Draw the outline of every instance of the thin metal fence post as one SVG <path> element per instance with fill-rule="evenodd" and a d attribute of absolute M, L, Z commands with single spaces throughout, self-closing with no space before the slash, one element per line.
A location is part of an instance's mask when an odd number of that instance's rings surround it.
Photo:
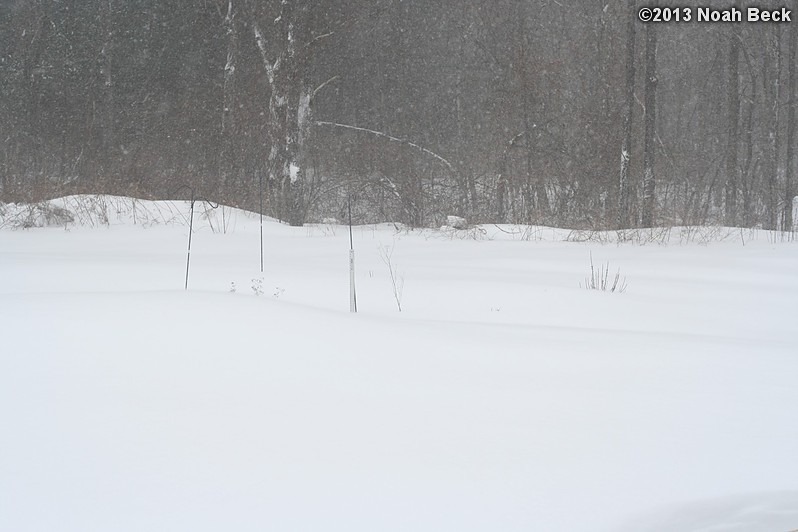
<path fill-rule="evenodd" d="M 263 173 L 259 171 L 259 204 L 260 226 L 260 270 L 262 274 L 264 270 L 264 260 L 263 227 Z"/>
<path fill-rule="evenodd" d="M 186 265 L 185 288 L 186 291 L 188 287 L 189 272 L 191 249 L 191 245 L 193 229 L 193 220 L 194 208 L 195 200 L 193 187 L 191 190 L 190 213 L 190 221 L 188 241 L 187 260 Z"/>
<path fill-rule="evenodd" d="M 353 246 L 352 221 L 351 206 L 351 194 L 348 195 L 348 219 L 350 243 L 350 251 L 349 255 L 350 269 L 350 312 L 355 313 L 357 312 L 357 304 L 355 284 L 355 254 Z"/>

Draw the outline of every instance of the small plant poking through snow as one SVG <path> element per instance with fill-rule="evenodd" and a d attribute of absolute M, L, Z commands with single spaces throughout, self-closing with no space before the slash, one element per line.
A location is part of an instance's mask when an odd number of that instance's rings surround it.
<path fill-rule="evenodd" d="M 397 273 L 396 267 L 392 260 L 394 248 L 390 246 L 384 247 L 380 245 L 379 248 L 380 256 L 387 267 L 389 272 L 394 298 L 399 312 L 403 311 L 401 307 L 404 284 L 404 276 Z"/>
<path fill-rule="evenodd" d="M 237 289 L 235 283 L 236 282 L 231 282 L 231 285 L 229 291 L 231 293 L 236 293 Z"/>
<path fill-rule="evenodd" d="M 585 280 L 584 288 L 591 290 L 595 290 L 614 293 L 615 292 L 622 293 L 626 291 L 627 286 L 626 277 L 621 278 L 620 269 L 617 270 L 614 276 L 610 278 L 610 263 L 602 264 L 597 268 L 593 264 L 592 253 L 590 253 L 590 274 Z"/>
<path fill-rule="evenodd" d="M 279 299 L 281 295 L 285 292 L 285 289 L 279 287 L 275 287 L 275 291 L 273 292 L 273 296 L 275 299 Z"/>
<path fill-rule="evenodd" d="M 263 278 L 253 278 L 251 288 L 253 292 L 257 297 L 263 295 Z"/>

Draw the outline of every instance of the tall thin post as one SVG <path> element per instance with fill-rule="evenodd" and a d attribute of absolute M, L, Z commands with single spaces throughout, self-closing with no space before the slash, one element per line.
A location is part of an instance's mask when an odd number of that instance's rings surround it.
<path fill-rule="evenodd" d="M 355 283 L 355 257 L 353 245 L 352 220 L 351 207 L 351 193 L 348 197 L 348 219 L 350 243 L 350 251 L 349 255 L 350 265 L 350 312 L 355 313 L 357 312 L 357 307 Z"/>
<path fill-rule="evenodd" d="M 264 261 L 263 238 L 263 176 L 262 172 L 259 172 L 259 203 L 260 225 L 260 270 L 262 274 L 264 270 Z"/>
<path fill-rule="evenodd" d="M 189 273 L 190 260 L 191 248 L 191 244 L 193 228 L 193 217 L 195 200 L 194 195 L 194 191 L 195 190 L 191 189 L 190 214 L 190 221 L 188 241 L 187 260 L 186 266 L 185 287 L 186 291 L 188 287 Z"/>

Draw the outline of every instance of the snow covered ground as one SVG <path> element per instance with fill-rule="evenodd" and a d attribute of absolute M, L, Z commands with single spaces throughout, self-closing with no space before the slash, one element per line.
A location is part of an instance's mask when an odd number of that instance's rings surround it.
<path fill-rule="evenodd" d="M 392 223 L 354 229 L 359 314 L 349 314 L 348 234 L 344 226 L 322 225 L 294 229 L 268 220 L 264 227 L 265 271 L 260 273 L 258 218 L 229 208 L 208 212 L 197 203 L 188 292 L 184 290 L 188 205 L 182 202 L 155 203 L 114 198 L 73 198 L 55 203 L 68 206 L 74 223 L 53 219 L 47 228 L 12 229 L 45 218 L 28 208 L 4 207 L 0 232 L 0 531 L 31 531 L 435 531 L 793 531 L 798 527 L 798 245 L 763 232 L 717 231 L 724 241 L 679 243 L 684 231 L 674 231 L 669 246 L 567 241 L 568 231 L 488 226 L 467 232 L 398 230 Z M 596 266 L 608 263 L 628 280 L 624 294 L 584 290 L 591 255 Z M 396 278 L 404 281 L 400 314 L 385 260 L 388 255 Z"/>

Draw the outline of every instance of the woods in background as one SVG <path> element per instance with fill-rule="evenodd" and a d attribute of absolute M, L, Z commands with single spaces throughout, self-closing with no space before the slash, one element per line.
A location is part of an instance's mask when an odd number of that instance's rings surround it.
<path fill-rule="evenodd" d="M 262 179 L 268 212 L 291 224 L 342 216 L 349 194 L 357 221 L 400 221 L 415 226 L 440 225 L 448 215 L 464 216 L 473 222 L 511 222 L 594 229 L 719 223 L 771 229 L 793 228 L 792 199 L 796 192 L 796 23 L 691 23 L 643 24 L 637 20 L 635 0 L 461 0 L 81 0 L 0 0 L 0 202 L 32 201 L 74 193 L 106 193 L 169 199 L 187 183 L 215 201 L 256 210 Z"/>

